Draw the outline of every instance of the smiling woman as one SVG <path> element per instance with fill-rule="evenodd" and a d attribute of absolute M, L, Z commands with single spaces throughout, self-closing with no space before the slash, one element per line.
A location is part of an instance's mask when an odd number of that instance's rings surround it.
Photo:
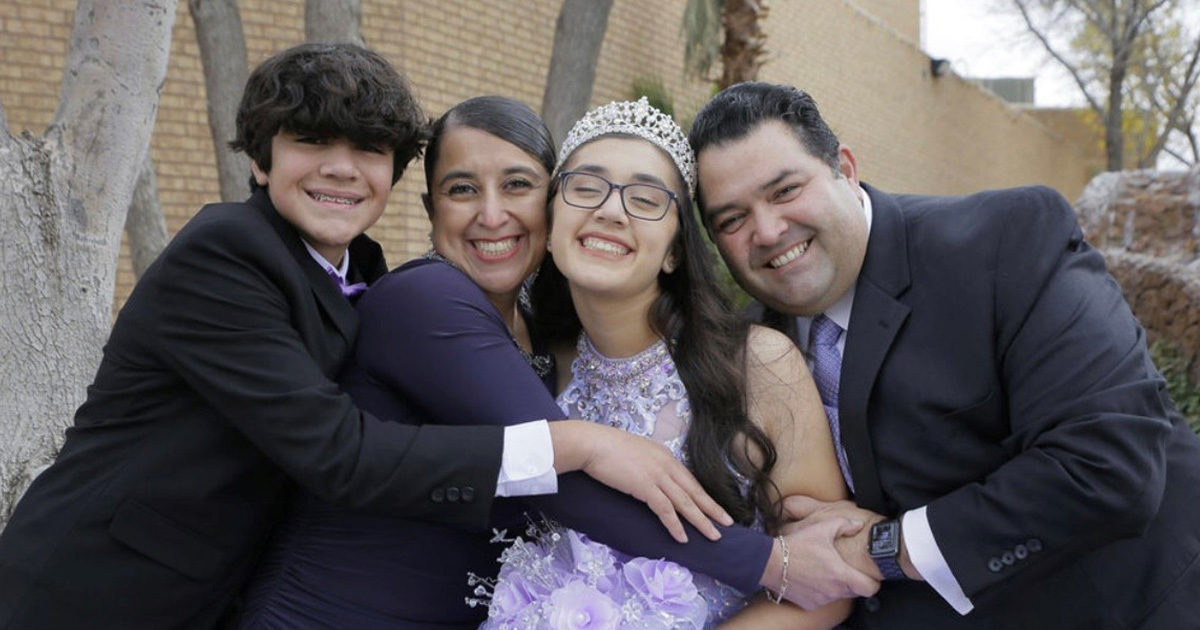
<path fill-rule="evenodd" d="M 491 299 L 511 327 L 516 320 L 516 290 L 541 262 L 545 250 L 546 226 L 544 207 L 549 177 L 547 168 L 532 155 L 514 144 L 483 130 L 452 123 L 441 136 L 436 164 L 424 201 L 432 226 L 432 249 L 468 274 Z"/>

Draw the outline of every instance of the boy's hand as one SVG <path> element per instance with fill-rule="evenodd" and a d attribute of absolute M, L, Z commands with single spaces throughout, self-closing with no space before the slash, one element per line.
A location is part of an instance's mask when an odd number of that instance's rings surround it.
<path fill-rule="evenodd" d="M 661 444 L 619 429 L 577 420 L 566 420 L 549 423 L 555 454 L 555 470 L 559 473 L 580 470 L 600 482 L 646 503 L 659 518 L 673 538 L 680 542 L 687 542 L 681 515 L 711 541 L 719 539 L 720 535 L 710 518 L 724 525 L 732 524 L 732 518 L 704 490 L 688 470 Z"/>

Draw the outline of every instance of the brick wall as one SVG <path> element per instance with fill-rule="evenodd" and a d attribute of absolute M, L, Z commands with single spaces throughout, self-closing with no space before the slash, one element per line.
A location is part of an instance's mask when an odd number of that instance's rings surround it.
<path fill-rule="evenodd" d="M 843 141 L 855 150 L 864 180 L 891 191 L 948 193 L 1028 183 L 1047 183 L 1074 199 L 1089 175 L 1084 151 L 1052 128 L 956 76 L 930 77 L 927 56 L 919 50 L 918 0 L 774 0 L 766 24 L 769 53 L 762 79 L 793 83 L 811 92 Z M 559 4 L 559 0 L 363 0 L 363 38 L 408 74 L 422 103 L 433 116 L 466 97 L 489 93 L 508 95 L 539 108 Z M 179 3 L 170 61 L 152 144 L 162 203 L 169 231 L 174 232 L 204 203 L 217 200 L 218 187 L 205 104 L 205 89 L 194 29 L 184 1 Z M 678 116 L 688 120 L 712 92 L 707 84 L 684 80 L 680 26 L 684 0 L 615 0 L 598 66 L 592 105 L 629 96 L 634 77 L 659 78 L 674 97 Z M 74 8 L 74 0 L 3 0 L 0 4 L 0 95 L 11 130 L 41 134 L 54 112 Z M 386 215 L 370 233 L 382 242 L 391 262 L 398 263 L 426 249 L 428 226 L 418 200 L 425 183 L 419 165 L 412 166 L 394 192 Z M 251 65 L 303 39 L 303 3 L 296 0 L 242 0 L 240 4 Z M 122 250 L 114 306 L 120 305 L 133 284 L 126 250 Z"/>

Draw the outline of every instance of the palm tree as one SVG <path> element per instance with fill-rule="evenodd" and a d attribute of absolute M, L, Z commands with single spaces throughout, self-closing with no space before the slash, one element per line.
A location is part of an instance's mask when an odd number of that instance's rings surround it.
<path fill-rule="evenodd" d="M 768 12 L 765 0 L 688 0 L 684 13 L 683 28 L 685 36 L 685 67 L 689 75 L 714 82 L 719 90 L 740 82 L 755 80 L 764 61 L 766 36 L 761 25 Z M 719 79 L 710 78 L 710 71 L 719 54 L 722 70 Z"/>

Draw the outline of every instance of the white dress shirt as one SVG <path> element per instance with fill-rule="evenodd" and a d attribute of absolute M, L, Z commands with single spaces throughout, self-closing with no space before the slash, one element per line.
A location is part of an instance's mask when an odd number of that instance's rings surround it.
<path fill-rule="evenodd" d="M 913 565 L 929 585 L 959 613 L 965 615 L 973 609 L 973 603 L 965 595 L 950 569 L 933 536 L 926 513 L 926 505 L 904 513 L 901 517 L 902 540 Z M 823 314 L 841 327 L 843 332 L 836 345 L 838 352 L 844 354 L 856 287 L 852 285 L 847 292 Z M 801 348 L 806 351 L 812 318 L 797 316 L 796 320 L 797 340 Z M 873 215 L 872 201 L 866 191 L 860 188 L 863 200 L 863 207 L 869 233 Z"/>
<path fill-rule="evenodd" d="M 554 451 L 547 421 L 539 420 L 505 427 L 501 462 L 495 496 L 507 497 L 557 493 L 557 475 L 553 467 Z M 329 262 L 308 243 L 301 239 L 310 256 L 325 270 L 337 274 L 345 283 L 349 269 L 349 257 L 344 254 L 336 267 Z"/>

